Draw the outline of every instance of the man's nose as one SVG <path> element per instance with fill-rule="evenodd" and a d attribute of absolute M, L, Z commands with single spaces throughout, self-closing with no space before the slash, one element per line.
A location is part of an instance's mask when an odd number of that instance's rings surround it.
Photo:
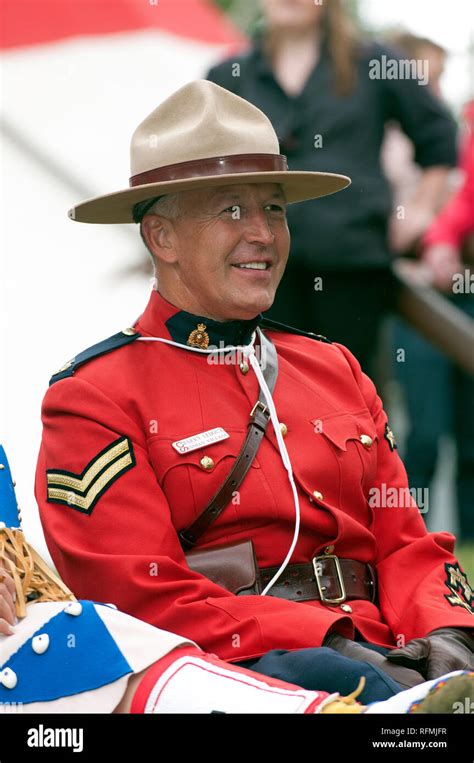
<path fill-rule="evenodd" d="M 245 231 L 244 238 L 250 243 L 257 243 L 263 246 L 271 245 L 274 241 L 275 237 L 268 220 L 266 213 L 262 209 L 247 213 L 246 220 Z"/>

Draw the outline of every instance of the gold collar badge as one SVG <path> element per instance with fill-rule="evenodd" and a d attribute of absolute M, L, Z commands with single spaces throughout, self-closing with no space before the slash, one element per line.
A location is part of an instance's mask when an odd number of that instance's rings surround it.
<path fill-rule="evenodd" d="M 388 424 L 389 423 L 386 423 L 384 436 L 387 441 L 388 441 L 390 449 L 393 452 L 397 447 L 397 445 L 395 437 L 391 429 Z"/>
<path fill-rule="evenodd" d="M 196 329 L 191 332 L 188 338 L 187 343 L 188 345 L 205 349 L 209 346 L 209 336 L 206 330 L 206 325 L 202 323 L 199 323 Z"/>

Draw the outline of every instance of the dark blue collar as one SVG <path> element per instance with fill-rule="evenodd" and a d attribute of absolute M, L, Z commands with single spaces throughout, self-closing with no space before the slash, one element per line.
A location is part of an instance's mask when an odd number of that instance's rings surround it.
<path fill-rule="evenodd" d="M 204 316 L 198 316 L 182 310 L 176 313 L 165 322 L 166 327 L 172 339 L 179 343 L 204 349 L 213 346 L 218 348 L 226 346 L 246 345 L 250 343 L 253 333 L 263 318 L 262 313 L 249 320 L 235 320 L 224 322 L 219 322 Z"/>

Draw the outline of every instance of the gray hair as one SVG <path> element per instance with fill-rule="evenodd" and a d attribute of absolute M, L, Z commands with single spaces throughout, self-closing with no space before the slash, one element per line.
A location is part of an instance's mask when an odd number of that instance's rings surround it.
<path fill-rule="evenodd" d="M 179 192 L 162 196 L 154 203 L 146 213 L 144 217 L 149 214 L 159 215 L 172 220 L 179 218 L 182 213 L 181 204 L 181 198 Z M 142 240 L 152 260 L 154 271 L 156 275 L 156 259 L 143 234 L 142 221 L 140 221 L 139 229 Z"/>
<path fill-rule="evenodd" d="M 175 219 L 181 215 L 181 197 L 179 193 L 174 193 L 172 194 L 168 194 L 161 197 L 156 201 L 148 211 L 147 214 L 154 214 L 163 216 L 169 219 Z"/>

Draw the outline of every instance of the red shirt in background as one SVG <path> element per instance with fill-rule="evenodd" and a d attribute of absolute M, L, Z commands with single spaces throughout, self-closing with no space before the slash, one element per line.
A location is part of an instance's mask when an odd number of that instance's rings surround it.
<path fill-rule="evenodd" d="M 465 117 L 467 124 L 467 135 L 461 157 L 460 166 L 465 174 L 464 180 L 461 186 L 434 221 L 425 235 L 423 241 L 425 248 L 434 244 L 446 243 L 451 244 L 460 249 L 467 235 L 474 232 L 474 101 L 470 101 L 466 107 L 465 112 Z"/>

